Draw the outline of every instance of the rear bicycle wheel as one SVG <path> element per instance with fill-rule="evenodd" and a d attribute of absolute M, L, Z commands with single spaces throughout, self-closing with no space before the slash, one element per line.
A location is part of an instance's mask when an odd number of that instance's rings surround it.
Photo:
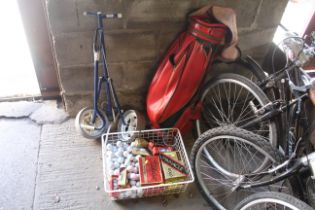
<path fill-rule="evenodd" d="M 220 126 L 229 125 L 236 125 L 239 127 L 249 121 L 257 117 L 257 111 L 269 103 L 270 101 L 264 92 L 254 83 L 248 79 L 240 75 L 227 73 L 229 74 L 222 74 L 215 77 L 208 82 L 202 92 L 200 101 L 202 105 L 200 120 L 195 121 L 198 135 L 209 129 Z M 267 139 L 275 146 L 277 142 L 277 124 L 274 118 L 266 121 L 260 122 L 255 126 L 247 129 Z"/>
<path fill-rule="evenodd" d="M 255 181 L 262 181 L 271 178 L 267 176 L 262 177 L 260 176 L 248 178 L 242 175 L 265 171 L 277 163 L 281 162 L 282 158 L 278 151 L 274 149 L 271 145 L 260 136 L 246 130 L 231 126 L 224 126 L 209 130 L 200 136 L 193 146 L 191 154 L 192 168 L 196 178 L 197 184 L 204 198 L 208 201 L 210 205 L 216 209 L 232 209 L 236 204 L 249 195 L 255 192 L 270 190 L 275 191 L 286 191 L 291 192 L 290 186 L 285 186 L 281 183 L 264 187 L 241 189 L 237 190 L 239 185 L 256 183 Z"/>
<path fill-rule="evenodd" d="M 234 209 L 235 210 L 264 210 L 266 209 L 271 210 L 275 209 L 276 210 L 312 210 L 314 209 L 302 201 L 290 195 L 282 193 L 272 192 L 261 192 L 252 195 L 247 198 L 246 198 L 239 203 Z"/>

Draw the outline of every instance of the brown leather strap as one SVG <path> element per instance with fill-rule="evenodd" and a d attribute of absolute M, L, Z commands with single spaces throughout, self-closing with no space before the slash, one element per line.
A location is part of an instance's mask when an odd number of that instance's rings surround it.
<path fill-rule="evenodd" d="M 227 46 L 222 50 L 221 55 L 221 59 L 224 60 L 232 61 L 237 59 L 240 55 L 239 51 L 237 49 L 238 38 L 236 22 L 236 15 L 233 9 L 225 7 L 209 5 L 199 9 L 191 14 L 190 16 L 208 16 L 210 21 L 213 22 L 219 22 L 225 25 L 231 33 L 231 35 L 232 35 L 230 40 L 226 40 L 224 44 Z M 228 41 L 228 43 L 226 43 L 226 41 Z"/>
<path fill-rule="evenodd" d="M 315 88 L 313 88 L 309 90 L 309 97 L 313 105 L 315 106 Z"/>
<path fill-rule="evenodd" d="M 210 11 L 214 18 L 218 20 L 220 22 L 227 26 L 230 31 L 232 36 L 228 43 L 226 43 L 227 47 L 222 51 L 221 56 L 223 60 L 235 60 L 240 56 L 239 52 L 237 48 L 238 38 L 236 20 L 236 15 L 233 9 L 224 7 L 217 6 L 213 6 Z"/>

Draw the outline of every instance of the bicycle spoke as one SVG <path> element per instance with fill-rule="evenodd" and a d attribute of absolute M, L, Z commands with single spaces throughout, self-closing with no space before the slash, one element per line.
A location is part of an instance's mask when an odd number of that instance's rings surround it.
<path fill-rule="evenodd" d="M 235 76 L 221 76 L 218 82 L 214 80 L 214 85 L 208 88 L 202 98 L 202 109 L 201 133 L 207 129 L 215 127 L 228 125 L 232 124 L 240 127 L 258 117 L 255 111 L 265 105 L 267 97 L 262 95 L 264 93 L 258 93 L 249 82 L 243 81 Z M 258 122 L 247 129 L 265 137 L 269 141 L 275 141 L 276 137 L 275 128 L 275 124 L 270 121 L 261 121 L 263 122 Z"/>
<path fill-rule="evenodd" d="M 199 172 L 197 173 L 198 180 L 202 180 L 203 186 L 207 189 L 207 193 L 213 196 L 220 203 L 226 205 L 228 199 L 228 205 L 239 202 L 239 200 L 256 191 L 275 190 L 290 190 L 278 183 L 264 187 L 250 188 L 246 189 L 238 188 L 239 186 L 250 185 L 256 182 L 266 181 L 271 178 L 271 175 L 266 174 L 264 175 L 255 173 L 264 171 L 271 167 L 273 162 L 269 157 L 269 153 L 265 153 L 264 149 L 261 149 L 262 142 L 258 143 L 247 140 L 243 140 L 237 137 L 227 135 L 221 138 L 217 138 L 204 145 L 200 151 L 201 151 L 197 157 L 198 163 L 197 167 Z M 266 148 L 267 143 L 263 148 Z M 232 125 L 231 128 L 235 128 Z"/>

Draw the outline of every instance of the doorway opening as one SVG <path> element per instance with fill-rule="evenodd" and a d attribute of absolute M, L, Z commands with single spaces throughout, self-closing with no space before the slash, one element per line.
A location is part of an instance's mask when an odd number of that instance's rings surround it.
<path fill-rule="evenodd" d="M 281 21 L 281 25 L 279 25 L 274 36 L 273 41 L 275 44 L 279 44 L 286 36 L 285 37 L 286 32 L 285 29 L 289 30 L 291 32 L 295 32 L 298 36 L 302 37 L 304 34 L 314 14 L 315 10 L 315 0 L 289 0 L 289 1 L 283 14 Z"/>
<path fill-rule="evenodd" d="M 22 22 L 17 0 L 11 0 L 9 1 L 0 1 L 0 8 L 5 8 L 0 13 L 0 84 L 0 99 L 22 97 L 31 97 L 40 95 L 40 90 L 34 67 Z"/>

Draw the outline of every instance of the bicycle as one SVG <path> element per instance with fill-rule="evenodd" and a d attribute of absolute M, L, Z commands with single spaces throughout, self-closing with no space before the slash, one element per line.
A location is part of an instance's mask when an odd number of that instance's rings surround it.
<path fill-rule="evenodd" d="M 97 26 L 95 33 L 93 45 L 94 65 L 94 84 L 93 103 L 93 107 L 86 107 L 80 110 L 76 116 L 75 125 L 77 131 L 85 137 L 91 139 L 97 139 L 106 131 L 111 121 L 114 125 L 119 117 L 118 130 L 121 131 L 131 131 L 144 129 L 145 123 L 143 116 L 138 112 L 134 110 L 128 110 L 124 112 L 121 107 L 113 85 L 113 82 L 109 75 L 108 67 L 106 57 L 106 51 L 103 19 L 118 19 L 122 18 L 122 13 L 106 14 L 99 11 L 97 12 L 84 12 L 84 16 L 92 16 L 96 18 L 97 22 Z M 105 114 L 98 106 L 98 105 L 103 83 L 105 83 L 106 105 Z M 102 63 L 102 74 L 99 78 L 99 67 L 101 61 Z M 127 140 L 132 136 L 122 136 L 122 140 Z"/>
<path fill-rule="evenodd" d="M 311 58 L 315 56 L 315 33 L 313 32 L 310 38 L 311 42 L 310 46 L 305 43 L 304 39 L 298 38 L 294 35 L 294 42 L 291 37 L 285 40 L 286 50 L 294 50 L 295 57 L 291 62 L 287 61 L 287 65 L 281 70 L 271 75 L 261 82 L 259 86 L 250 81 L 245 81 L 256 89 L 248 89 L 254 91 L 258 90 L 266 97 L 268 96 L 261 91 L 273 87 L 277 84 L 284 86 L 286 80 L 289 90 L 290 99 L 284 98 L 285 99 L 277 98 L 261 107 L 250 106 L 250 101 L 248 102 L 249 106 L 252 111 L 247 119 L 234 123 L 227 123 L 203 133 L 195 143 L 191 153 L 192 167 L 196 176 L 197 184 L 206 200 L 213 206 L 219 209 L 232 208 L 246 196 L 256 191 L 268 190 L 279 191 L 285 191 L 289 193 L 298 189 L 292 181 L 294 173 L 298 173 L 306 177 L 308 182 L 311 176 L 308 169 L 310 169 L 314 175 L 315 169 L 315 153 L 310 144 L 306 139 L 308 133 L 307 116 L 304 108 L 305 100 L 309 98 L 309 92 L 311 88 L 315 87 L 315 79 L 311 77 L 305 72 L 300 67 L 306 64 Z M 260 125 L 264 122 L 269 122 L 280 116 L 286 118 L 286 123 L 281 125 L 284 130 L 282 133 L 284 137 L 281 141 L 276 142 L 276 140 L 268 142 L 264 137 L 247 130 Z M 308 191 L 310 191 L 308 199 L 314 206 L 315 202 L 314 192 L 308 187 L 313 185 L 306 185 Z M 225 201 L 227 194 L 229 197 L 228 203 Z M 301 183 L 306 180 L 298 179 L 297 181 Z M 314 98 L 310 99 L 315 104 Z M 285 94 L 281 91 L 280 96 Z"/>

